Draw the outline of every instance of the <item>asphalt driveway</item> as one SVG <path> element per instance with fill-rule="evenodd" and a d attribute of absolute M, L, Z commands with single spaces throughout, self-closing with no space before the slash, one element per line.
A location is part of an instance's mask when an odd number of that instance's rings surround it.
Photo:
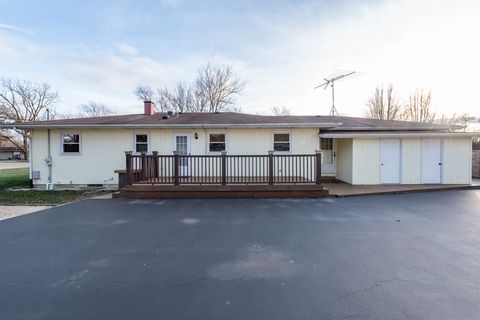
<path fill-rule="evenodd" d="M 480 191 L 449 191 L 398 195 L 312 200 L 130 200 L 126 199 L 88 200 L 0 222 L 0 319 L 307 319 L 477 319 L 480 313 Z"/>

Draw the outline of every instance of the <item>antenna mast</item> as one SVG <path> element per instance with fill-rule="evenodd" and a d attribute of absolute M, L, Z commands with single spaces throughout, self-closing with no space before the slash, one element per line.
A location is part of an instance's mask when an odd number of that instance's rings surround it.
<path fill-rule="evenodd" d="M 354 74 L 357 71 L 353 71 L 351 72 L 345 73 L 335 77 L 333 77 L 329 79 L 325 78 L 325 82 L 315 87 L 314 89 L 316 89 L 320 87 L 324 87 L 324 91 L 330 84 L 332 91 L 332 106 L 329 115 L 332 116 L 337 116 L 339 115 L 337 110 L 335 106 L 335 99 L 334 82 L 338 80 Z"/>

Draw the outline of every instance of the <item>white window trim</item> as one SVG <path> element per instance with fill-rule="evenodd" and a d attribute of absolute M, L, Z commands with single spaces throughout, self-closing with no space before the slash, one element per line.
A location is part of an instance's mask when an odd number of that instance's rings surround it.
<path fill-rule="evenodd" d="M 82 154 L 82 136 L 80 132 L 61 132 L 60 135 L 60 155 L 63 156 L 81 156 Z M 79 137 L 79 152 L 64 152 L 64 136 L 66 135 L 78 135 Z"/>
<path fill-rule="evenodd" d="M 136 136 L 139 135 L 146 135 L 147 137 L 147 154 L 150 154 L 151 152 L 151 137 L 149 133 L 147 132 L 134 132 L 133 135 L 133 154 L 140 155 L 141 153 L 136 151 L 136 144 L 137 144 L 136 140 Z"/>
<path fill-rule="evenodd" d="M 210 135 L 213 134 L 221 134 L 225 135 L 225 149 L 224 151 L 228 153 L 228 147 L 229 145 L 228 136 L 227 132 L 223 131 L 210 131 L 212 132 L 207 132 L 206 143 L 206 148 L 207 154 L 221 154 L 222 151 L 210 151 Z"/>
<path fill-rule="evenodd" d="M 334 139 L 332 138 L 324 138 L 320 137 L 320 147 L 319 149 L 323 151 L 334 151 L 335 148 L 334 143 Z M 332 149 L 325 149 L 321 148 L 322 146 L 322 139 L 330 139 L 332 144 Z"/>
<path fill-rule="evenodd" d="M 275 152 L 277 154 L 291 154 L 292 152 L 293 147 L 292 138 L 292 132 L 286 131 L 273 131 L 271 135 L 271 150 Z M 274 146 L 275 142 L 274 137 L 275 134 L 288 134 L 289 136 L 289 151 L 276 151 L 274 150 Z"/>
<path fill-rule="evenodd" d="M 172 155 L 175 150 L 176 152 L 176 137 L 179 136 L 187 136 L 187 155 L 191 155 L 191 151 L 192 137 L 191 133 L 174 132 L 172 136 Z"/>

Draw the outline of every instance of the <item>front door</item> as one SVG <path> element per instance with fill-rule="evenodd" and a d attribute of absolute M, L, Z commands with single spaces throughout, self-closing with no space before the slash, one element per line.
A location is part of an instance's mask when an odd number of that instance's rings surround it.
<path fill-rule="evenodd" d="M 441 158 L 441 139 L 431 139 L 422 139 L 422 183 L 429 184 L 437 184 L 441 183 L 441 167 L 442 163 Z"/>
<path fill-rule="evenodd" d="M 321 166 L 322 175 L 331 176 L 335 176 L 336 172 L 335 164 L 336 162 L 336 140 L 329 138 L 320 138 L 320 148 L 322 152 L 322 168 Z"/>
<path fill-rule="evenodd" d="M 400 148 L 401 144 L 399 139 L 381 139 L 381 159 L 380 163 L 381 167 L 381 184 L 400 184 Z"/>
<path fill-rule="evenodd" d="M 190 151 L 189 139 L 189 135 L 185 134 L 176 134 L 174 137 L 174 145 L 175 151 L 177 151 L 178 152 L 180 156 L 185 156 L 189 155 Z M 180 176 L 189 176 L 189 171 L 188 158 L 184 157 L 180 157 L 179 166 L 180 164 L 180 173 L 179 171 Z"/>

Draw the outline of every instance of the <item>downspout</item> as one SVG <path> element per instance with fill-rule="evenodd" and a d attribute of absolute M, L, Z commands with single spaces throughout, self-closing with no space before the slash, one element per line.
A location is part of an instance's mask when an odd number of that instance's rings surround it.
<path fill-rule="evenodd" d="M 29 178 L 30 188 L 32 188 L 34 187 L 33 182 L 33 169 L 32 152 L 33 148 L 32 147 L 32 138 L 30 130 L 28 133 L 28 152 L 29 170 Z"/>
<path fill-rule="evenodd" d="M 207 130 L 203 125 L 204 133 L 204 154 L 207 155 L 208 153 L 208 145 L 209 141 L 207 135 Z"/>
<path fill-rule="evenodd" d="M 47 190 L 51 190 L 52 188 L 52 167 L 51 148 L 51 136 L 50 129 L 47 129 L 47 157 L 45 160 L 46 163 L 48 167 L 48 176 L 46 188 Z"/>
<path fill-rule="evenodd" d="M 51 147 L 51 134 L 50 129 L 47 129 L 47 153 L 47 157 L 45 160 L 48 167 L 48 178 L 46 188 L 47 190 L 51 190 L 53 189 L 52 180 L 52 166 Z M 47 111 L 47 121 L 50 120 L 50 113 L 48 108 Z"/>

